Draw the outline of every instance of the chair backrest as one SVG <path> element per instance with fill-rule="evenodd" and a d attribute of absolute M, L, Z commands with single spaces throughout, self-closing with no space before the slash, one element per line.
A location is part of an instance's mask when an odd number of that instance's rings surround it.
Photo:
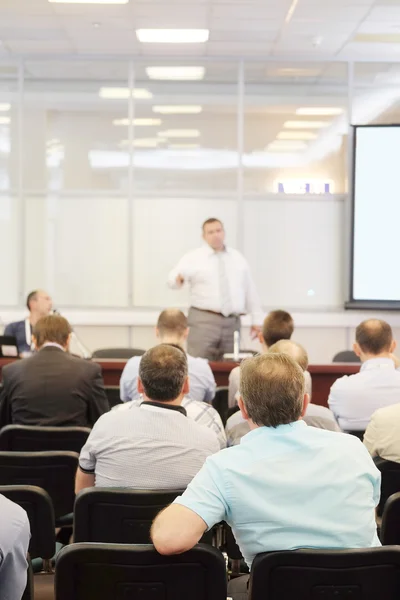
<path fill-rule="evenodd" d="M 363 441 L 365 430 L 346 430 L 345 433 L 352 435 Z"/>
<path fill-rule="evenodd" d="M 98 349 L 92 354 L 92 358 L 117 359 L 129 359 L 135 356 L 142 356 L 146 351 L 142 349 L 132 348 L 106 348 L 104 349 Z"/>
<path fill-rule="evenodd" d="M 354 351 L 350 350 L 347 350 L 339 352 L 333 357 L 332 361 L 335 363 L 345 362 L 346 363 L 361 363 L 360 358 L 356 355 Z"/>
<path fill-rule="evenodd" d="M 374 459 L 374 461 L 377 467 L 381 472 L 381 495 L 379 504 L 377 508 L 378 515 L 382 515 L 386 502 L 391 495 L 400 492 L 400 463 L 389 461 L 378 457 Z"/>
<path fill-rule="evenodd" d="M 176 497 L 182 494 L 184 490 L 159 491 L 93 487 L 82 490 L 76 497 L 74 511 L 74 542 L 90 542 L 150 544 L 150 528 L 153 520 L 160 510 L 173 502 Z"/>
<path fill-rule="evenodd" d="M 115 406 L 122 403 L 120 396 L 120 387 L 118 386 L 113 386 L 109 385 L 111 386 L 105 386 L 105 390 L 108 400 L 110 408 L 111 409 Z"/>
<path fill-rule="evenodd" d="M 382 545 L 400 545 L 400 491 L 398 493 L 391 495 L 386 502 L 383 512 L 380 533 L 380 538 Z"/>
<path fill-rule="evenodd" d="M 74 452 L 0 452 L 0 485 L 30 485 L 43 488 L 49 495 L 52 501 L 56 519 L 73 511 L 74 497 L 74 485 L 79 456 Z"/>
<path fill-rule="evenodd" d="M 220 386 L 216 388 L 216 392 L 214 397 L 212 401 L 212 406 L 216 409 L 220 416 L 224 426 L 225 426 L 227 418 L 228 404 L 228 400 L 229 386 Z"/>
<path fill-rule="evenodd" d="M 10 486 L 0 486 L 0 493 L 23 508 L 27 513 L 30 525 L 31 536 L 29 547 L 29 553 L 31 558 L 35 558 L 40 557 L 44 559 L 51 559 L 55 553 L 55 523 L 54 512 L 52 502 L 50 497 L 46 491 L 39 487 L 33 486 L 14 485 Z"/>
<path fill-rule="evenodd" d="M 57 557 L 55 579 L 55 600 L 70 600 L 81 598 L 88 600 L 129 600 L 137 599 L 144 600 L 226 600 L 227 595 L 225 562 L 221 553 L 211 546 L 199 545 L 184 554 L 170 556 L 163 556 L 156 552 L 152 545 L 72 544 L 63 549 Z"/>
<path fill-rule="evenodd" d="M 82 447 L 85 443 L 90 432 L 90 428 L 80 427 L 48 427 L 36 426 L 8 425 L 0 430 L 0 451 L 34 452 L 47 451 L 70 451 L 79 453 Z"/>
<path fill-rule="evenodd" d="M 400 548 L 395 546 L 388 546 L 364 549 L 346 550 L 302 550 L 265 553 L 258 555 L 253 562 L 249 585 L 249 600 L 304 600 L 316 599 L 335 600 L 392 600 L 399 597 L 400 589 Z"/>

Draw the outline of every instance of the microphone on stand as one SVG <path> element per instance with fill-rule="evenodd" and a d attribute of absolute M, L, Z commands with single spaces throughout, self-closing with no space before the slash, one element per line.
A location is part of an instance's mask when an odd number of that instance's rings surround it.
<path fill-rule="evenodd" d="M 83 359 L 91 359 L 92 355 L 92 354 L 86 347 L 80 339 L 74 330 L 74 329 L 71 325 L 71 338 L 73 339 L 82 355 Z M 62 316 L 60 312 L 57 309 L 53 308 L 52 313 L 58 315 Z"/>

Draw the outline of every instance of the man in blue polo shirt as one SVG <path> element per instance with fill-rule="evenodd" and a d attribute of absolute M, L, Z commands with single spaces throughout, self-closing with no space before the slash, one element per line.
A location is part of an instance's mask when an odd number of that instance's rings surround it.
<path fill-rule="evenodd" d="M 308 396 L 304 392 L 304 378 L 302 370 L 291 357 L 283 354 L 265 354 L 244 361 L 241 366 L 240 410 L 250 426 L 250 432 L 242 438 L 240 445 L 226 449 L 208 458 L 183 495 L 177 498 L 173 504 L 158 515 L 152 527 L 152 540 L 160 554 L 176 554 L 190 549 L 198 542 L 205 530 L 224 519 L 231 527 L 249 568 L 256 554 L 268 551 L 302 548 L 363 548 L 381 545 L 376 534 L 375 509 L 380 497 L 380 474 L 360 440 L 350 435 L 309 427 L 301 420 L 308 403 Z M 234 589 L 228 594 L 235 596 Z"/>

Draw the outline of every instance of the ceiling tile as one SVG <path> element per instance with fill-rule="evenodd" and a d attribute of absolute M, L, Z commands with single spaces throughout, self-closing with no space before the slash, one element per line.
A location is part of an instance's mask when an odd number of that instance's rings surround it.
<path fill-rule="evenodd" d="M 280 1 L 272 5 L 266 4 L 247 5 L 245 4 L 232 4 L 214 5 L 211 9 L 211 17 L 231 20 L 242 19 L 272 19 L 281 17 L 286 15 L 291 2 L 287 0 L 278 0 Z"/>
<path fill-rule="evenodd" d="M 244 43 L 214 42 L 210 41 L 207 46 L 207 55 L 226 56 L 248 56 L 255 55 L 259 57 L 266 57 L 270 52 L 272 44 L 268 43 L 253 43 L 255 42 Z"/>
<path fill-rule="evenodd" d="M 269 33 L 271 32 L 276 33 L 280 28 L 282 23 L 282 19 L 232 19 L 210 18 L 210 30 L 227 31 L 241 31 L 262 32 Z"/>
<path fill-rule="evenodd" d="M 210 34 L 210 39 L 209 43 L 216 42 L 245 42 L 252 43 L 250 42 L 265 43 L 272 42 L 276 39 L 277 32 L 268 32 L 268 33 L 260 31 L 222 31 L 212 30 Z"/>
<path fill-rule="evenodd" d="M 63 29 L 43 29 L 31 28 L 29 29 L 3 28 L 0 20 L 0 40 L 7 42 L 9 40 L 16 40 L 26 41 L 35 40 L 40 41 L 65 39 L 65 33 Z"/>
<path fill-rule="evenodd" d="M 73 52 L 73 47 L 68 41 L 58 40 L 60 41 L 52 40 L 31 41 L 13 40 L 7 40 L 6 45 L 13 53 L 26 55 L 38 53 L 42 54 L 51 53 L 49 54 L 58 53 L 65 53 L 67 54 Z"/>

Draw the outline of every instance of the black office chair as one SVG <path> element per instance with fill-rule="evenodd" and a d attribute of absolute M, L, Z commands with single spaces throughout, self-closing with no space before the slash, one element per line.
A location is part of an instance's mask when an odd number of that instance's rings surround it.
<path fill-rule="evenodd" d="M 386 546 L 389 545 L 400 545 L 400 491 L 395 494 L 392 494 L 387 500 L 383 512 L 380 533 L 380 538 L 382 545 Z"/>
<path fill-rule="evenodd" d="M 366 600 L 393 600 L 400 595 L 400 548 L 395 546 L 348 550 L 302 550 L 264 553 L 257 556 L 253 562 L 249 584 L 249 600 L 307 600 L 314 599 L 339 600 L 343 599 Z"/>
<path fill-rule="evenodd" d="M 216 392 L 214 397 L 212 401 L 212 406 L 216 409 L 220 416 L 224 426 L 225 426 L 227 418 L 228 406 L 228 394 L 229 390 L 228 386 L 220 386 L 216 388 Z"/>
<path fill-rule="evenodd" d="M 0 430 L 0 451 L 34 452 L 47 451 L 69 451 L 79 453 L 85 443 L 90 432 L 90 428 L 80 427 L 49 427 L 35 426 L 7 425 Z"/>
<path fill-rule="evenodd" d="M 45 490 L 39 487 L 27 485 L 12 485 L 8 486 L 0 486 L 0 493 L 23 508 L 27 513 L 30 525 L 31 536 L 29 547 L 29 554 L 32 559 L 39 557 L 43 559 L 43 569 L 48 572 L 52 571 L 51 564 L 51 560 L 55 553 L 56 546 L 55 537 L 55 523 L 54 512 L 51 498 Z"/>
<path fill-rule="evenodd" d="M 151 545 L 85 544 L 71 544 L 59 553 L 56 564 L 55 585 L 55 600 L 73 600 L 77 599 L 94 600 L 128 600 L 132 599 L 149 600 L 227 600 L 225 561 L 221 553 L 208 545 L 197 545 L 191 550 L 182 554 L 171 556 L 160 555 Z"/>
<path fill-rule="evenodd" d="M 400 464 L 398 463 L 386 460 L 380 457 L 376 457 L 374 460 L 376 466 L 381 472 L 381 492 L 380 501 L 377 510 L 378 516 L 382 516 L 386 502 L 391 495 L 400 492 Z"/>
<path fill-rule="evenodd" d="M 115 406 L 122 403 L 120 396 L 120 387 L 118 386 L 105 386 L 105 390 L 108 400 L 110 408 L 111 409 Z"/>
<path fill-rule="evenodd" d="M 363 441 L 365 430 L 348 430 L 344 432 L 351 435 L 352 435 Z"/>
<path fill-rule="evenodd" d="M 100 359 L 129 359 L 135 356 L 142 356 L 146 351 L 142 349 L 130 348 L 106 348 L 104 349 L 98 349 L 92 354 L 92 358 Z"/>
<path fill-rule="evenodd" d="M 337 363 L 361 363 L 360 358 L 356 355 L 354 351 L 350 350 L 346 350 L 338 353 L 333 357 L 332 362 Z"/>
<path fill-rule="evenodd" d="M 153 520 L 160 511 L 174 501 L 176 497 L 182 494 L 184 490 L 157 491 L 153 490 L 138 490 L 122 488 L 102 488 L 96 487 L 82 490 L 76 497 L 74 512 L 74 542 L 126 543 L 145 544 L 150 543 L 150 528 Z M 205 533 L 201 541 L 205 543 L 213 544 L 213 531 Z"/>
<path fill-rule="evenodd" d="M 53 451 L 55 452 L 0 452 L 0 485 L 30 485 L 43 488 L 49 495 L 52 501 L 57 526 L 72 525 L 72 516 L 66 517 L 72 513 L 75 497 L 74 488 L 75 478 L 79 457 L 77 453 Z"/>

